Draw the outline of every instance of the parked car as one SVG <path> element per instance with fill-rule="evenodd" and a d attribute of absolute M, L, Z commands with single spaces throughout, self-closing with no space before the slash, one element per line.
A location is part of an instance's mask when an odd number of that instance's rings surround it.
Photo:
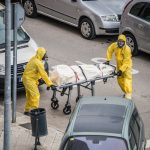
<path fill-rule="evenodd" d="M 77 105 L 71 117 L 67 128 L 63 138 L 60 146 L 60 150 L 144 150 L 146 145 L 144 129 L 144 125 L 142 120 L 133 101 L 128 101 L 122 98 L 114 97 L 85 97 L 80 100 Z"/>
<path fill-rule="evenodd" d="M 128 44 L 131 48 L 132 49 L 132 53 L 133 55 L 137 55 L 139 52 L 139 50 L 148 53 L 150 53 L 150 1 L 148 0 L 130 0 L 125 7 L 124 11 L 121 18 L 120 33 L 122 33 L 126 35 Z"/>
<path fill-rule="evenodd" d="M 17 36 L 18 43 L 17 44 L 17 90 L 23 90 L 24 88 L 22 81 L 22 75 L 24 71 L 24 69 L 26 65 L 30 58 L 36 54 L 36 52 L 37 48 L 38 48 L 36 43 L 35 42 L 24 29 L 22 27 L 18 29 Z M 5 32 L 4 15 L 4 6 L 0 4 L 0 92 L 1 94 L 4 90 L 5 68 Z M 11 30 L 11 57 L 12 55 L 11 64 L 11 69 L 12 79 L 13 77 L 13 41 L 13 30 Z M 45 66 L 45 69 L 48 70 L 48 66 L 47 62 L 43 62 Z"/>
<path fill-rule="evenodd" d="M 122 10 L 124 4 L 126 0 L 108 0 L 110 1 L 102 0 L 22 0 L 26 15 L 30 17 L 36 17 L 38 12 L 39 13 L 48 16 L 55 19 L 66 23 L 76 27 L 80 29 L 80 32 L 83 37 L 87 39 L 92 39 L 97 35 L 111 35 L 118 34 L 119 32 L 120 18 L 121 18 Z"/>

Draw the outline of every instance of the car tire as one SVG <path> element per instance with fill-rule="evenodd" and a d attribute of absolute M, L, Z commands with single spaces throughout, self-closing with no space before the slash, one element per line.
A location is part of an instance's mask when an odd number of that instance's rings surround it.
<path fill-rule="evenodd" d="M 87 39 L 91 40 L 89 39 L 94 39 L 96 36 L 95 32 L 95 28 L 91 20 L 87 18 L 83 18 L 85 19 L 82 19 L 79 26 L 80 32 L 83 38 Z"/>
<path fill-rule="evenodd" d="M 25 11 L 26 16 L 33 18 L 37 17 L 37 10 L 34 0 L 24 0 L 23 6 Z"/>
<path fill-rule="evenodd" d="M 137 56 L 139 53 L 137 42 L 135 38 L 132 34 L 128 33 L 126 34 L 125 34 L 127 39 L 127 43 L 129 47 L 130 47 L 132 52 L 132 56 Z"/>

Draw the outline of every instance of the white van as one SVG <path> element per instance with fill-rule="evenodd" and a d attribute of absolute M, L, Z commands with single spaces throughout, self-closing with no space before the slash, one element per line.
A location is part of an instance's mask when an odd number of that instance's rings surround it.
<path fill-rule="evenodd" d="M 24 71 L 26 64 L 32 56 L 36 54 L 37 46 L 37 45 L 33 39 L 29 36 L 25 30 L 22 27 L 18 29 L 17 36 L 18 43 L 17 44 L 17 90 L 21 90 L 25 88 L 24 87 L 22 81 L 22 75 Z M 4 9 L 3 5 L 0 4 L 0 92 L 2 92 L 4 91 L 4 87 L 5 69 L 5 31 L 4 16 Z M 12 79 L 13 77 L 13 31 L 10 32 L 12 32 L 11 37 L 12 35 L 12 42 L 11 40 L 12 45 L 11 50 L 11 69 Z M 47 64 L 44 66 L 48 66 Z"/>

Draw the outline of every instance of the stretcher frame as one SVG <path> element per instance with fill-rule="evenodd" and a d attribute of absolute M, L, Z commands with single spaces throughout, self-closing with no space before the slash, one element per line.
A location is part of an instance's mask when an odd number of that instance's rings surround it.
<path fill-rule="evenodd" d="M 112 78 L 114 78 L 116 75 L 116 67 L 112 65 L 108 65 L 111 66 L 114 68 L 114 72 L 111 74 L 107 76 L 99 77 L 96 78 L 91 80 L 85 80 L 81 82 L 75 83 L 70 83 L 66 84 L 56 87 L 56 90 L 52 90 L 53 94 L 52 95 L 51 102 L 51 106 L 53 109 L 57 109 L 59 106 L 59 101 L 56 95 L 58 91 L 62 97 L 63 96 L 66 95 L 67 96 L 67 100 L 64 108 L 63 111 L 64 114 L 69 115 L 71 112 L 71 103 L 70 103 L 72 91 L 74 86 L 77 86 L 77 96 L 76 101 L 77 103 L 79 99 L 83 97 L 83 95 L 81 95 L 81 87 L 82 87 L 91 91 L 91 95 L 94 96 L 95 96 L 95 82 L 99 80 L 103 80 L 104 84 L 107 82 L 107 79 Z"/>

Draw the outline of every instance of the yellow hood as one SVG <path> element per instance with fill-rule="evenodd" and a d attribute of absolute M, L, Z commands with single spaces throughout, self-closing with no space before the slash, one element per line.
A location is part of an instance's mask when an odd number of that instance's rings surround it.
<path fill-rule="evenodd" d="M 46 50 L 42 47 L 38 48 L 38 49 L 36 53 L 36 56 L 34 56 L 40 60 L 42 60 L 43 56 L 46 54 Z"/>
<path fill-rule="evenodd" d="M 125 42 L 126 44 L 126 39 L 125 35 L 122 34 L 118 36 L 118 40 L 121 40 Z"/>

